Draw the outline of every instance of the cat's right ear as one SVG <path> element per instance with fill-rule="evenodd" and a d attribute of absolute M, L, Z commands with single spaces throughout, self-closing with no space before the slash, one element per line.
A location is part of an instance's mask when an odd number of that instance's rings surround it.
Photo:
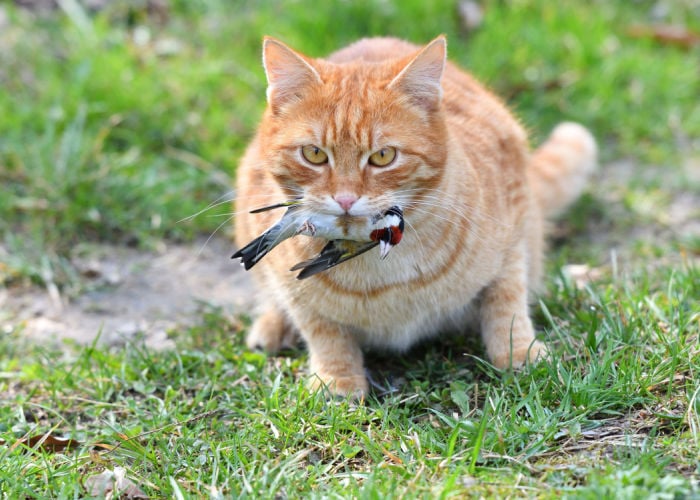
<path fill-rule="evenodd" d="M 275 112 L 288 103 L 300 99 L 306 90 L 311 86 L 323 83 L 318 71 L 313 67 L 309 59 L 293 50 L 280 41 L 270 37 L 265 37 L 263 43 L 263 64 L 268 81 L 267 98 L 269 104 Z"/>
<path fill-rule="evenodd" d="M 429 110 L 436 109 L 442 97 L 441 79 L 445 69 L 446 61 L 446 38 L 442 35 L 436 38 L 421 50 L 400 72 L 389 84 L 389 88 L 398 88 L 415 102 Z"/>

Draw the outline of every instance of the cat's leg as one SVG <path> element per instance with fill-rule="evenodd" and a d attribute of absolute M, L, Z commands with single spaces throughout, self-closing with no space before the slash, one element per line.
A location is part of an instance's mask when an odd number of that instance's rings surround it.
<path fill-rule="evenodd" d="M 529 316 L 526 262 L 525 251 L 515 251 L 504 265 L 501 275 L 482 292 L 480 307 L 480 318 L 482 337 L 485 344 L 488 356 L 494 366 L 498 368 L 518 367 L 523 365 L 527 360 L 534 361 L 547 353 L 545 344 L 535 340 L 533 327 Z"/>
<path fill-rule="evenodd" d="M 270 304 L 254 322 L 246 338 L 246 343 L 249 349 L 262 349 L 271 353 L 275 353 L 282 349 L 295 347 L 299 342 L 299 336 L 297 331 L 283 312 L 276 306 Z"/>
<path fill-rule="evenodd" d="M 369 388 L 364 369 L 363 353 L 357 339 L 348 331 L 339 325 L 323 320 L 305 321 L 301 328 L 308 348 L 310 360 L 311 386 L 316 389 L 327 387 L 333 394 L 343 396 L 351 396 L 359 399 L 365 396 Z"/>

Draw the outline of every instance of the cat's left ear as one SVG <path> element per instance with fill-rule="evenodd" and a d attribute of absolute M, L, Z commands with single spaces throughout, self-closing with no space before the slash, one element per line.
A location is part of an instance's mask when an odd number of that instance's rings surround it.
<path fill-rule="evenodd" d="M 269 104 L 275 111 L 291 101 L 300 99 L 304 92 L 309 86 L 322 83 L 321 77 L 317 71 L 311 64 L 309 59 L 296 52 L 283 43 L 271 37 L 265 37 L 263 44 L 263 64 L 268 81 L 267 98 Z"/>
<path fill-rule="evenodd" d="M 431 110 L 437 108 L 442 96 L 441 80 L 446 64 L 446 37 L 442 35 L 436 38 L 421 50 L 399 73 L 389 84 L 389 88 L 399 89 L 415 101 Z"/>

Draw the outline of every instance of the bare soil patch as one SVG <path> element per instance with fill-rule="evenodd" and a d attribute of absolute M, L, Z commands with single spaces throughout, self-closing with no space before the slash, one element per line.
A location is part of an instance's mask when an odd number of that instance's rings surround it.
<path fill-rule="evenodd" d="M 238 264 L 229 258 L 234 248 L 231 242 L 223 238 L 214 238 L 207 242 L 201 241 L 190 244 L 166 244 L 158 251 L 146 251 L 110 245 L 91 246 L 72 262 L 83 273 L 86 292 L 73 299 L 62 296 L 54 289 L 40 287 L 0 289 L 0 328 L 7 332 L 19 326 L 22 336 L 37 342 L 61 342 L 68 338 L 80 343 L 91 343 L 99 335 L 100 341 L 116 346 L 142 334 L 147 345 L 158 348 L 171 347 L 167 332 L 175 328 L 195 324 L 205 307 L 220 307 L 225 314 L 235 315 L 249 312 L 252 302 L 252 289 L 250 278 Z"/>

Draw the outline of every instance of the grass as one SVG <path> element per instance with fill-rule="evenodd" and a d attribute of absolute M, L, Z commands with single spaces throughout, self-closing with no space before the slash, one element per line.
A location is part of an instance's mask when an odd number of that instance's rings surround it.
<path fill-rule="evenodd" d="M 700 401 L 697 369 L 700 365 L 700 316 L 697 309 L 700 278 L 697 267 L 682 267 L 669 276 L 666 269 L 577 290 L 571 282 L 561 282 L 543 302 L 539 320 L 558 356 L 518 374 L 499 373 L 477 358 L 463 354 L 474 349 L 456 342 L 430 346 L 403 358 L 370 360 L 373 377 L 392 391 L 378 392 L 362 405 L 326 400 L 323 394 L 310 394 L 305 390 L 304 353 L 275 358 L 245 351 L 241 342 L 245 324 L 234 325 L 216 310 L 205 315 L 201 326 L 177 333 L 178 350 L 163 352 L 149 351 L 136 342 L 116 351 L 94 345 L 68 353 L 24 345 L 17 334 L 4 337 L 2 363 L 4 404 L 0 412 L 0 434 L 6 441 L 0 452 L 0 489 L 10 496 L 74 496 L 89 478 L 119 465 L 141 490 L 153 496 L 295 497 L 386 497 L 509 496 L 637 498 L 681 498 L 700 494 L 697 481 L 700 470 Z M 54 451 L 24 440 L 46 434 L 75 439 L 74 449 Z"/>
<path fill-rule="evenodd" d="M 149 246 L 211 233 L 229 216 L 226 204 L 179 224 L 218 198 L 230 196 L 229 179 L 263 109 L 264 79 L 260 65 L 260 40 L 263 33 L 279 37 L 311 55 L 322 55 L 362 36 L 388 33 L 423 43 L 442 31 L 448 35 L 451 57 L 506 97 L 538 139 L 558 121 L 571 118 L 590 125 L 600 140 L 606 167 L 597 189 L 562 219 L 550 261 L 548 291 L 534 312 L 538 327 L 557 355 L 518 374 L 498 372 L 477 357 L 482 349 L 472 338 L 424 346 L 404 357 L 370 359 L 371 375 L 382 387 L 361 406 L 307 392 L 304 352 L 273 358 L 242 348 L 248 318 L 233 320 L 214 308 L 202 314 L 201 325 L 170 332 L 178 348 L 157 352 L 136 341 L 116 350 L 94 342 L 93 346 L 41 347 L 23 340 L 21 323 L 0 332 L 0 491 L 5 498 L 100 496 L 99 473 L 124 469 L 133 487 L 153 497 L 461 497 L 687 498 L 700 496 L 700 337 L 698 240 L 668 214 L 683 195 L 697 201 L 700 188 L 694 169 L 700 150 L 699 51 L 630 36 L 629 26 L 649 24 L 654 3 L 667 6 L 666 20 L 700 30 L 697 2 L 597 2 L 489 1 L 482 27 L 468 36 L 461 30 L 453 1 L 379 1 L 303 3 L 265 0 L 257 2 L 173 1 L 167 11 L 149 13 L 144 4 L 116 1 L 100 12 L 87 12 L 69 0 L 56 13 L 38 14 L 3 5 L 6 21 L 0 32 L 0 216 L 0 282 L 11 290 L 25 283 L 55 283 L 66 292 L 79 293 L 80 279 L 70 263 L 74 247 L 83 240 Z M 595 279 L 578 285 L 559 269 L 570 262 L 587 262 Z M 620 157 L 633 162 L 632 172 L 618 177 Z M 614 246 L 619 259 L 608 258 Z"/>

